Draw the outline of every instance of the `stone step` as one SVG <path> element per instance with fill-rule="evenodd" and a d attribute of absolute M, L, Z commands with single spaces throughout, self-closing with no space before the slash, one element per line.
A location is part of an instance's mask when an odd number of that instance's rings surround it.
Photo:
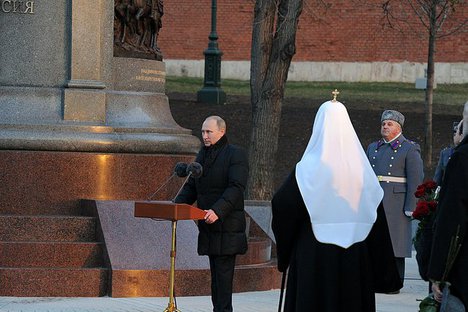
<path fill-rule="evenodd" d="M 104 268 L 83 268 L 79 269 L 49 268 L 8 268 L 0 267 L 0 296 L 31 297 L 92 297 L 105 296 L 107 293 L 108 270 Z"/>
<path fill-rule="evenodd" d="M 103 266 L 103 243 L 93 242 L 4 242 L 0 242 L 0 267 L 20 268 L 29 267 L 58 268 L 86 268 L 99 267 Z"/>
<path fill-rule="evenodd" d="M 168 296 L 170 269 L 148 270 L 114 270 L 112 273 L 112 281 L 110 284 L 111 289 L 108 293 L 113 297 L 163 297 Z M 236 266 L 234 275 L 233 288 L 234 292 L 261 291 L 281 288 L 281 274 L 277 269 L 277 264 L 274 259 L 266 263 L 251 265 L 244 265 Z M 210 267 L 194 269 L 178 269 L 176 266 L 175 275 L 175 293 L 179 296 L 207 296 L 211 294 L 210 283 Z"/>
<path fill-rule="evenodd" d="M 279 289 L 281 286 L 281 279 L 282 273 L 278 271 L 276 258 L 266 263 L 247 265 L 240 265 L 236 266 L 235 271 L 233 287 L 233 292 L 238 292 L 261 291 L 275 289 Z"/>
<path fill-rule="evenodd" d="M 257 237 L 249 237 L 248 242 L 248 248 L 246 253 L 242 255 L 238 255 L 236 258 L 236 265 L 239 266 L 243 265 L 260 264 L 266 263 L 270 262 L 271 258 L 271 249 L 272 243 L 269 238 Z"/>
<path fill-rule="evenodd" d="M 7 215 L 0 215 L 0 241 L 13 241 L 44 242 L 48 241 L 59 242 L 88 242 L 96 240 L 96 224 L 97 222 L 95 217 L 77 216 L 29 216 Z"/>

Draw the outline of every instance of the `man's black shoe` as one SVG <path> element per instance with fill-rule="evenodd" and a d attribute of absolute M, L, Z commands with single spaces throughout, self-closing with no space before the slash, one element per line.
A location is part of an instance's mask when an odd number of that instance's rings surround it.
<path fill-rule="evenodd" d="M 399 294 L 400 292 L 400 290 L 397 290 L 395 291 L 385 293 L 391 295 L 395 294 Z"/>

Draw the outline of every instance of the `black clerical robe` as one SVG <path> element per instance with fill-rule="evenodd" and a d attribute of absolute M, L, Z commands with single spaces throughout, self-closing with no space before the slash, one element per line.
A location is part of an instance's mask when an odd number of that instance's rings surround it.
<path fill-rule="evenodd" d="M 272 226 L 277 245 L 278 269 L 283 272 L 289 267 L 284 312 L 292 311 L 349 312 L 353 311 L 360 312 L 375 311 L 375 292 L 391 292 L 401 288 L 402 284 L 398 274 L 385 216 L 382 205 L 378 209 L 378 217 L 369 235 L 364 241 L 356 243 L 346 249 L 336 245 L 321 243 L 317 241 L 313 233 L 309 216 L 298 187 L 293 171 L 281 187 L 275 194 L 272 200 L 273 217 Z"/>

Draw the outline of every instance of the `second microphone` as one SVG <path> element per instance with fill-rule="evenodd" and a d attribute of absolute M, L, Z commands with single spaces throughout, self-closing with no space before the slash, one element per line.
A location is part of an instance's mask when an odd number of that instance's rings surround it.
<path fill-rule="evenodd" d="M 197 162 L 193 162 L 189 164 L 181 162 L 177 163 L 174 169 L 175 174 L 179 177 L 185 177 L 189 175 L 189 173 L 192 177 L 197 178 L 201 177 L 203 172 L 203 168 L 201 164 Z"/>

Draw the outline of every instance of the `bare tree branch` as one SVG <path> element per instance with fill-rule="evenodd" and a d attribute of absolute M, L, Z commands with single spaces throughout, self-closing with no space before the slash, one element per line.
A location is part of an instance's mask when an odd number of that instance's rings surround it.
<path fill-rule="evenodd" d="M 432 162 L 432 110 L 433 94 L 435 78 L 435 63 L 436 39 L 447 36 L 456 32 L 462 32 L 466 30 L 467 20 L 456 21 L 451 25 L 447 25 L 448 20 L 453 21 L 456 8 L 464 5 L 466 0 L 407 0 L 404 2 L 408 5 L 405 9 L 400 6 L 400 10 L 392 6 L 396 2 L 401 4 L 401 0 L 387 0 L 382 3 L 383 15 L 391 27 L 395 27 L 395 20 L 405 24 L 406 28 L 401 28 L 407 31 L 410 31 L 420 36 L 422 34 L 421 30 L 414 29 L 413 24 L 408 21 L 408 17 L 404 23 L 401 18 L 409 16 L 405 10 L 409 10 L 420 22 L 428 39 L 427 74 L 427 80 L 425 100 L 425 132 L 423 150 L 423 155 L 425 166 L 430 169 Z M 463 18 L 467 15 L 462 14 Z M 398 22 L 396 26 L 400 26 Z"/>

